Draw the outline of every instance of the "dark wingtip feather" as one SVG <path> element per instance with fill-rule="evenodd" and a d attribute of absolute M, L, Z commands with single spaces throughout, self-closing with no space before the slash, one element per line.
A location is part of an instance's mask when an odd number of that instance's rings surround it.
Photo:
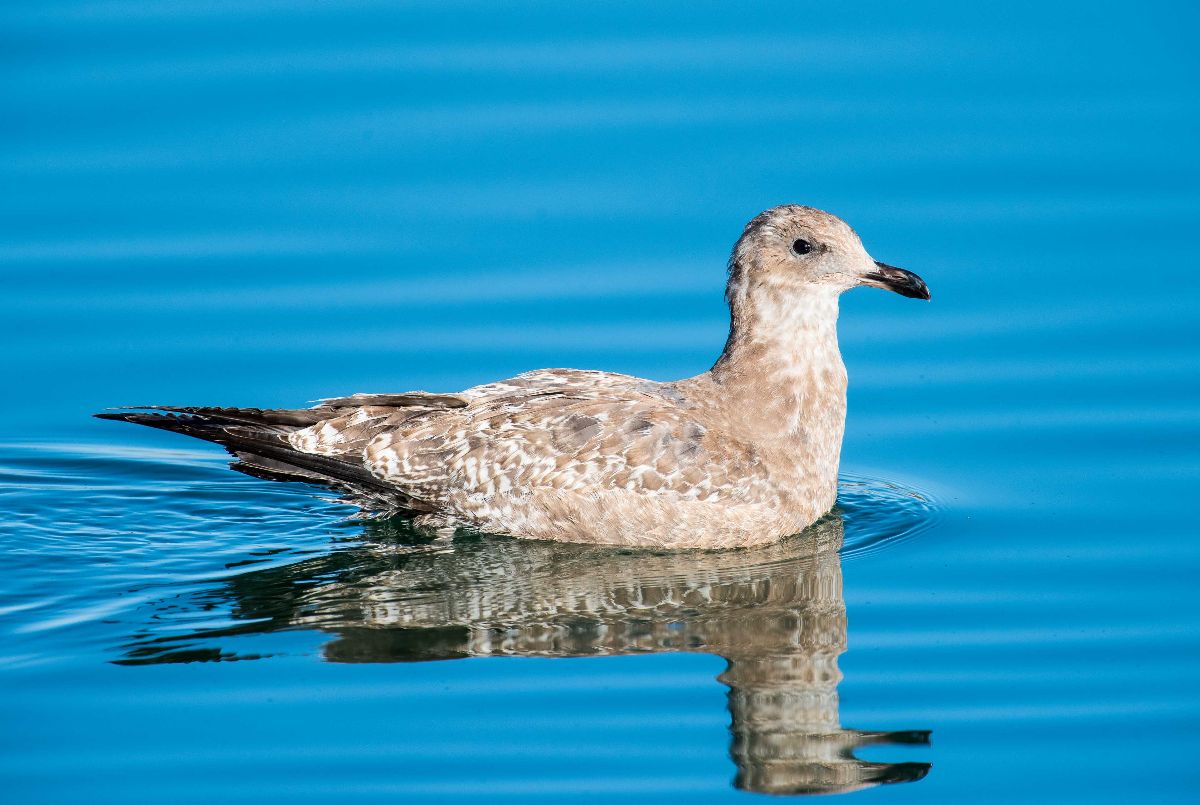
<path fill-rule="evenodd" d="M 141 424 L 148 419 L 180 419 L 178 417 L 162 414 L 145 413 L 137 411 L 114 409 L 116 410 L 100 412 L 91 415 L 95 418 L 105 420 L 133 422 Z"/>
<path fill-rule="evenodd" d="M 94 418 L 117 421 L 127 421 L 136 422 L 138 418 L 145 417 L 163 416 L 162 414 L 148 413 L 146 411 L 153 411 L 156 406 L 121 406 L 106 409 L 103 411 L 92 414 Z"/>
<path fill-rule="evenodd" d="M 214 436 L 216 429 L 211 426 L 204 427 L 207 423 L 203 420 L 193 416 L 143 412 L 137 411 L 117 411 L 115 412 L 101 412 L 92 415 L 96 418 L 106 420 L 127 422 L 170 431 L 182 433 L 209 441 L 220 441 Z"/>
<path fill-rule="evenodd" d="M 171 406 L 147 405 L 143 406 L 125 406 L 94 414 L 96 418 L 152 425 L 156 422 L 176 421 L 222 425 L 239 425 L 265 429 L 280 428 L 284 429 L 306 427 L 321 421 L 329 413 L 311 409 L 269 409 L 203 406 Z"/>
<path fill-rule="evenodd" d="M 270 410 L 231 408 L 147 406 L 141 410 L 131 409 L 106 411 L 93 414 L 98 419 L 128 422 L 178 433 L 221 445 L 242 462 L 233 468 L 250 475 L 275 480 L 300 481 L 325 485 L 340 491 L 349 491 L 362 500 L 362 505 L 408 511 L 428 510 L 429 506 L 374 475 L 361 461 L 296 451 L 287 440 L 287 434 L 296 427 L 328 415 L 328 409 Z"/>

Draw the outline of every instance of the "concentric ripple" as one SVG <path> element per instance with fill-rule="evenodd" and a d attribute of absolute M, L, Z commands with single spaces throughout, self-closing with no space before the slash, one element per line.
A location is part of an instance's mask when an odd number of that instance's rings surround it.
<path fill-rule="evenodd" d="M 872 554 L 913 538 L 932 527 L 937 521 L 938 505 L 930 493 L 895 482 L 866 476 L 843 474 L 840 479 L 837 507 L 844 522 L 845 535 L 842 551 L 843 559 Z"/>

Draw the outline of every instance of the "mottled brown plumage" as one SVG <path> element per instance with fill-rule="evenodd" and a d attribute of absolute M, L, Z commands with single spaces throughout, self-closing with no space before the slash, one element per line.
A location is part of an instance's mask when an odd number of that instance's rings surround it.
<path fill-rule="evenodd" d="M 300 411 L 257 411 L 253 409 L 159 408 L 176 414 L 121 413 L 107 416 L 183 432 L 223 444 L 240 459 L 239 469 L 264 477 L 321 482 L 344 490 L 364 508 L 414 516 L 419 524 L 434 527 L 464 526 L 536 539 L 665 547 L 745 548 L 801 531 L 833 506 L 845 413 L 846 375 L 836 341 L 837 299 L 841 292 L 862 283 L 886 287 L 908 296 L 929 297 L 924 285 L 914 274 L 872 261 L 845 222 L 812 208 L 791 205 L 768 210 L 749 222 L 730 259 L 728 294 L 732 324 L 726 347 L 713 369 L 693 378 L 665 383 L 598 371 L 547 368 L 447 396 L 417 392 L 340 397 Z"/>

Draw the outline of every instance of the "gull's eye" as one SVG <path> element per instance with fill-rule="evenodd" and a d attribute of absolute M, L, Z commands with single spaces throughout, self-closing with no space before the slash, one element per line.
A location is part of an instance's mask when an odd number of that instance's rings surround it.
<path fill-rule="evenodd" d="M 807 254 L 813 250 L 813 247 L 811 243 L 803 239 L 797 239 L 792 245 L 792 249 L 796 254 L 801 255 Z"/>

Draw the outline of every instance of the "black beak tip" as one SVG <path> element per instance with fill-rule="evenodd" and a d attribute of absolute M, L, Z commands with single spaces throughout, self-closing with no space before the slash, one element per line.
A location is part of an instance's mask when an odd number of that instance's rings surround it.
<path fill-rule="evenodd" d="M 930 300 L 931 296 L 928 286 L 918 275 L 910 271 L 876 261 L 877 271 L 867 274 L 866 278 L 878 284 L 879 286 L 905 297 L 926 300 Z"/>

